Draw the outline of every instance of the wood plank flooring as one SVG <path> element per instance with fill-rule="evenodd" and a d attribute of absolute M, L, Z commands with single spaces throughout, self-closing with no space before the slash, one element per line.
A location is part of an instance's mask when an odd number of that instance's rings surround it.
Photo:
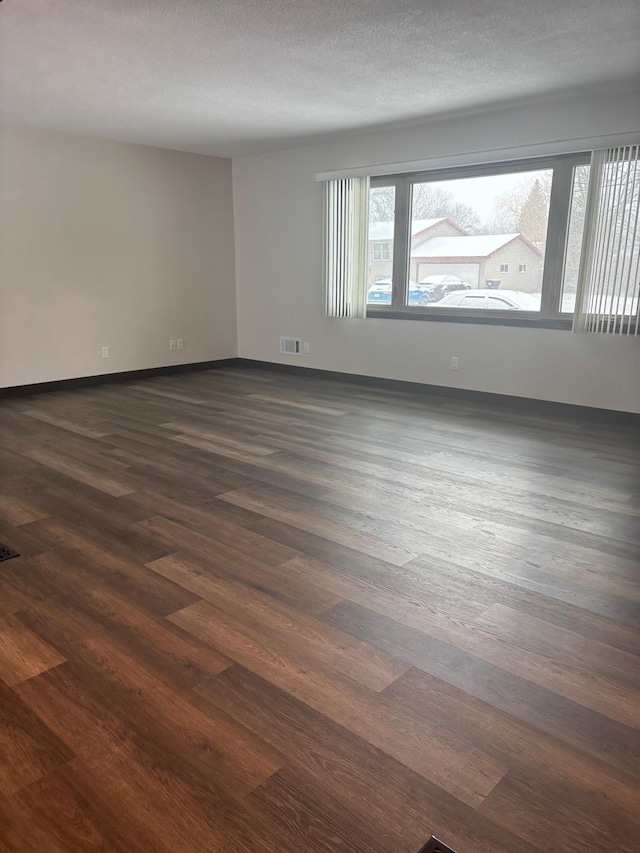
<path fill-rule="evenodd" d="M 0 541 L 22 553 L 0 565 L 0 852 L 5 853 L 416 853 L 433 833 L 461 853 L 633 853 L 640 850 L 640 437 L 638 431 L 342 383 L 231 368 L 0 401 Z"/>

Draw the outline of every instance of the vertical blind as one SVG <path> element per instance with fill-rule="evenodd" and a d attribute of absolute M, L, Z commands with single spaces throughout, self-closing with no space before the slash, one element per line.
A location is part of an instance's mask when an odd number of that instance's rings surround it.
<path fill-rule="evenodd" d="M 638 335 L 640 327 L 640 222 L 639 218 L 640 176 L 640 145 L 634 145 L 594 151 L 592 155 L 575 310 L 572 330 L 579 332 L 612 333 Z"/>
<path fill-rule="evenodd" d="M 324 258 L 325 306 L 326 314 L 331 317 L 363 318 L 366 314 L 366 284 L 368 237 L 368 209 L 369 177 L 357 177 L 325 181 L 324 186 Z"/>

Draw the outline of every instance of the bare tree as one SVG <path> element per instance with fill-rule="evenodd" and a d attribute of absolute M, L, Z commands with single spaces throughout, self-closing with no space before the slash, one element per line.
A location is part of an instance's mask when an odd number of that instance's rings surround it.
<path fill-rule="evenodd" d="M 471 233 L 475 233 L 481 224 L 479 216 L 471 206 L 460 201 L 456 201 L 452 193 L 444 188 L 430 184 L 414 184 L 412 211 L 413 219 L 427 219 L 448 217 L 461 227 Z M 393 221 L 395 209 L 395 189 L 391 187 L 373 187 L 370 192 L 369 218 L 371 222 Z"/>
<path fill-rule="evenodd" d="M 369 217 L 371 222 L 390 222 L 394 220 L 395 204 L 395 187 L 375 187 L 370 189 L 369 206 Z"/>
<path fill-rule="evenodd" d="M 470 233 L 476 233 L 476 229 L 481 225 L 480 219 L 472 206 L 460 201 L 456 201 L 454 195 L 448 190 L 443 187 L 428 183 L 414 184 L 412 211 L 414 219 L 425 219 L 447 217 L 451 219 L 458 225 Z"/>

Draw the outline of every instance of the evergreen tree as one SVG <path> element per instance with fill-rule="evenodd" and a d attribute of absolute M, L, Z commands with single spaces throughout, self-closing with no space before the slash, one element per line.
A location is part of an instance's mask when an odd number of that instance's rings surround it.
<path fill-rule="evenodd" d="M 536 179 L 532 185 L 520 211 L 516 226 L 516 230 L 524 235 L 539 248 L 544 248 L 546 237 L 548 213 L 548 202 L 540 180 Z"/>

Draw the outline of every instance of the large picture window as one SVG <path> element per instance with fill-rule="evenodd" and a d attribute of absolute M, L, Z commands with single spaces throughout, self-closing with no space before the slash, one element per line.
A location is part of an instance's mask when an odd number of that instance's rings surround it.
<path fill-rule="evenodd" d="M 356 176 L 327 179 L 324 191 L 324 279 L 327 316 L 348 318 L 381 317 L 572 328 L 576 332 L 640 335 L 640 145 L 625 145 L 590 152 L 378 177 Z"/>
<path fill-rule="evenodd" d="M 367 284 L 367 314 L 421 316 L 425 318 L 491 322 L 501 321 L 566 326 L 575 301 L 582 232 L 580 214 L 584 207 L 589 178 L 589 153 L 370 179 L 369 218 L 370 260 Z M 387 273 L 382 283 L 380 273 Z"/>

